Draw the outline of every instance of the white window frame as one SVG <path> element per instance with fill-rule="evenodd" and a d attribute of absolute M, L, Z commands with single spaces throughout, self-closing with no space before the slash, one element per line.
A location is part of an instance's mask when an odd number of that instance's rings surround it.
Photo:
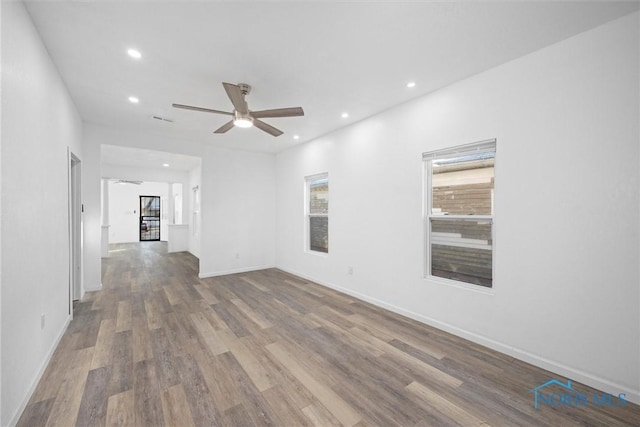
<path fill-rule="evenodd" d="M 425 252 L 424 261 L 424 278 L 433 281 L 486 293 L 494 293 L 496 286 L 495 268 L 496 264 L 495 215 L 495 208 L 491 215 L 437 215 L 432 213 L 432 167 L 431 160 L 438 159 L 444 159 L 463 155 L 490 151 L 494 151 L 494 177 L 496 173 L 497 145 L 497 139 L 490 139 L 454 147 L 437 150 L 423 153 L 424 195 L 423 199 L 424 243 Z M 492 254 L 492 286 L 490 287 L 432 275 L 431 270 L 431 237 L 432 233 L 431 226 L 432 219 L 447 220 L 486 220 L 491 222 Z M 494 198 L 492 194 L 492 208 L 494 205 Z M 495 181 L 494 183 L 494 195 L 495 193 Z"/>
<path fill-rule="evenodd" d="M 329 211 L 325 214 L 312 214 L 310 211 L 310 199 L 311 195 L 310 188 L 311 184 L 320 181 L 325 180 L 329 183 L 329 176 L 327 172 L 306 176 L 305 179 L 305 199 L 304 197 L 305 205 L 304 211 L 305 217 L 304 251 L 308 253 L 324 256 L 328 256 L 329 251 L 326 252 L 318 251 L 311 249 L 311 240 L 310 236 L 311 228 L 311 218 L 318 217 L 324 217 L 329 218 Z M 330 203 L 330 193 L 329 191 L 328 200 Z M 327 238 L 329 235 L 329 230 L 327 230 Z"/>

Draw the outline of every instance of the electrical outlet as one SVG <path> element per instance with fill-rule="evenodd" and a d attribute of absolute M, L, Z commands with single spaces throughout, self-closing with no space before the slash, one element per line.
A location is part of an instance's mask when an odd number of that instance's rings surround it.
<path fill-rule="evenodd" d="M 41 330 L 44 329 L 45 325 L 45 315 L 43 312 L 41 315 Z"/>
<path fill-rule="evenodd" d="M 239 259 L 240 258 L 240 254 L 238 253 L 236 253 L 235 256 L 236 259 Z"/>
<path fill-rule="evenodd" d="M 353 268 L 354 267 L 350 266 L 347 269 L 347 274 L 349 275 L 353 275 Z"/>

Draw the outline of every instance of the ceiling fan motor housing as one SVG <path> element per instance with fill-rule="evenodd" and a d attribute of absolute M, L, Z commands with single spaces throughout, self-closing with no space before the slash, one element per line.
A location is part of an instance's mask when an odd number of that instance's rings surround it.
<path fill-rule="evenodd" d="M 303 116 L 305 111 L 300 107 L 283 108 L 253 111 L 249 110 L 245 97 L 251 90 L 251 86 L 245 83 L 234 84 L 222 82 L 223 86 L 230 100 L 234 107 L 233 112 L 223 111 L 181 104 L 171 104 L 176 108 L 233 116 L 233 119 L 219 127 L 214 133 L 225 133 L 235 126 L 243 128 L 248 128 L 254 126 L 263 131 L 275 137 L 282 135 L 282 131 L 261 120 L 263 118 L 290 117 Z"/>

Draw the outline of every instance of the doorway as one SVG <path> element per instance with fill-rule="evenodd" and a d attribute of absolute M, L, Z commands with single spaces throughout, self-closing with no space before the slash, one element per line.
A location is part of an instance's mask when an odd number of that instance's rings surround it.
<path fill-rule="evenodd" d="M 160 241 L 160 227 L 161 213 L 160 196 L 139 196 L 140 200 L 139 235 L 139 241 Z"/>
<path fill-rule="evenodd" d="M 69 166 L 69 186 L 68 191 L 69 199 L 69 300 L 68 313 L 72 315 L 72 302 L 80 299 L 81 295 L 82 259 L 82 214 L 81 189 L 81 160 L 69 150 L 68 152 Z"/>

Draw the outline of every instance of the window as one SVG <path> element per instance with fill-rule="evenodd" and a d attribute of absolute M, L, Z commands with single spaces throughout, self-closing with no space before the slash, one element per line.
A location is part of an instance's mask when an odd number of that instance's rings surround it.
<path fill-rule="evenodd" d="M 193 196 L 192 199 L 192 236 L 199 236 L 200 225 L 199 221 L 200 215 L 200 200 L 199 185 L 192 187 Z"/>
<path fill-rule="evenodd" d="M 174 183 L 171 185 L 172 193 L 174 198 L 174 202 L 173 223 L 176 224 L 182 224 L 183 219 L 182 216 L 183 211 L 182 207 L 183 199 L 182 190 L 183 186 L 182 183 Z"/>
<path fill-rule="evenodd" d="M 328 235 L 328 213 L 329 191 L 328 174 L 327 173 L 306 177 L 306 190 L 307 198 L 306 202 L 307 230 L 307 249 L 316 252 L 328 253 L 328 244 L 329 240 Z"/>
<path fill-rule="evenodd" d="M 491 288 L 493 283 L 494 211 L 494 173 L 496 141 L 491 140 L 438 151 L 424 153 L 426 184 L 425 222 L 426 228 L 426 276 L 434 276 Z"/>

